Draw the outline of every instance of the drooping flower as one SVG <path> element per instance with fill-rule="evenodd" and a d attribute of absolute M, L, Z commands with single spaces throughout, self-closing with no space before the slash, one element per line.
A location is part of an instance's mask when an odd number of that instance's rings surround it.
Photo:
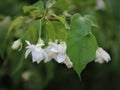
<path fill-rule="evenodd" d="M 71 68 L 73 65 L 69 58 L 66 54 L 66 43 L 65 42 L 61 42 L 60 44 L 52 42 L 50 42 L 49 41 L 48 46 L 45 50 L 47 53 L 49 58 L 48 61 L 44 61 L 47 62 L 51 60 L 51 59 L 55 59 L 58 63 L 62 63 L 67 64 L 65 65 L 69 68 Z"/>
<path fill-rule="evenodd" d="M 13 43 L 11 48 L 14 50 L 19 50 L 19 52 L 22 48 L 22 43 L 20 39 L 17 40 L 13 42 L 15 43 Z"/>
<path fill-rule="evenodd" d="M 96 57 L 95 62 L 97 62 L 101 64 L 105 62 L 109 62 L 111 60 L 110 56 L 106 51 L 99 47 L 96 52 Z"/>
<path fill-rule="evenodd" d="M 47 60 L 48 58 L 47 54 L 44 50 L 43 48 L 42 50 L 42 46 L 45 44 L 41 43 L 34 45 L 35 44 L 30 44 L 30 42 L 26 40 L 26 43 L 29 45 L 25 48 L 27 48 L 27 51 L 25 53 L 25 58 L 27 58 L 27 57 L 31 52 L 32 56 L 32 61 L 35 62 L 39 63 L 43 60 Z"/>

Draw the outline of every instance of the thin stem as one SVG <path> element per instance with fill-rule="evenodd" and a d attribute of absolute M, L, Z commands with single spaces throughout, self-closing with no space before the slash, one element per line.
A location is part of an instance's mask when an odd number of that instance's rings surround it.
<path fill-rule="evenodd" d="M 41 20 L 40 18 L 40 22 L 39 33 L 39 38 L 41 38 L 41 36 L 42 24 Z"/>
<path fill-rule="evenodd" d="M 52 18 L 48 18 L 49 21 L 59 21 L 59 19 L 54 18 L 50 17 Z M 66 20 L 68 22 L 70 22 L 70 18 L 67 17 Z M 37 17 L 34 19 L 38 20 L 36 19 L 41 19 L 43 17 Z"/>

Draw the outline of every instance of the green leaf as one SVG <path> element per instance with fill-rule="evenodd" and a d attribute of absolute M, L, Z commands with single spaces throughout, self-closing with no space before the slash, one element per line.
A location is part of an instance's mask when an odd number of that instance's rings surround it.
<path fill-rule="evenodd" d="M 77 35 L 80 37 L 84 36 L 90 33 L 92 28 L 90 24 L 79 14 L 75 14 L 72 18 L 71 20 L 71 24 L 70 27 L 71 25 L 71 30 L 76 30 L 74 31 L 76 32 L 72 31 L 74 33 L 76 34 L 72 34 L 76 36 Z"/>
<path fill-rule="evenodd" d="M 65 29 L 63 24 L 59 22 L 53 22 L 47 21 L 49 22 L 46 22 L 45 28 L 46 29 L 42 30 L 42 34 L 43 36 L 45 41 L 52 41 L 50 40 L 55 41 L 57 38 L 57 40 L 61 40 L 62 41 L 66 40 L 67 34 L 67 30 Z"/>
<path fill-rule="evenodd" d="M 55 22 L 53 23 L 55 28 L 55 33 L 56 39 L 60 40 L 61 41 L 66 41 L 66 40 L 68 33 L 66 29 L 65 29 L 63 24 L 59 22 Z"/>
<path fill-rule="evenodd" d="M 78 75 L 80 76 L 81 73 L 88 63 L 92 61 L 95 57 L 95 55 L 97 47 L 97 43 L 95 38 L 93 34 L 89 33 L 91 34 L 89 34 L 86 36 L 80 38 L 79 36 L 75 36 L 75 35 L 73 37 L 68 37 L 67 42 L 67 53 L 69 57 L 73 63 L 73 67 Z M 74 32 L 73 32 L 68 33 L 70 34 L 69 36 L 72 34 L 75 34 L 76 31 L 74 29 Z"/>
<path fill-rule="evenodd" d="M 90 15 L 84 15 L 84 17 L 87 21 L 88 20 L 89 23 L 94 27 L 98 27 L 97 20 L 94 16 Z"/>
<path fill-rule="evenodd" d="M 55 0 L 48 0 L 46 3 L 46 8 L 48 9 L 52 7 L 56 2 Z"/>
<path fill-rule="evenodd" d="M 42 1 L 39 1 L 34 4 L 30 6 L 24 6 L 23 9 L 24 13 L 30 13 L 33 17 L 37 16 L 41 14 L 43 14 L 44 9 L 44 5 Z"/>
<path fill-rule="evenodd" d="M 26 19 L 22 16 L 20 16 L 16 18 L 11 24 L 8 31 L 8 34 L 15 28 L 18 26 L 22 25 Z"/>
<path fill-rule="evenodd" d="M 70 27 L 66 20 L 64 16 L 58 16 L 54 14 L 51 14 L 56 18 L 60 21 L 60 22 L 64 24 L 65 28 L 69 30 L 70 28 Z"/>
<path fill-rule="evenodd" d="M 85 21 L 85 19 L 78 14 L 76 14 L 72 17 L 71 24 L 71 28 L 68 34 L 68 37 L 66 43 L 67 41 L 67 53 L 73 63 L 73 67 L 79 76 L 80 76 L 80 75 L 82 71 L 86 66 L 88 63 L 92 61 L 95 57 L 96 50 L 97 48 L 97 44 L 96 40 L 94 36 L 91 32 L 91 25 Z"/>
<path fill-rule="evenodd" d="M 38 38 L 39 28 L 40 27 L 39 20 L 34 20 L 36 21 L 33 21 L 29 24 L 27 29 L 25 33 L 24 34 L 23 40 L 24 38 L 24 40 L 28 40 L 33 43 L 35 43 L 36 42 Z"/>
<path fill-rule="evenodd" d="M 46 40 L 47 41 L 51 40 L 54 41 L 55 39 L 55 28 L 52 22 L 48 21 L 47 21 L 45 26 L 45 30 L 42 32 L 44 32 L 44 36 Z"/>

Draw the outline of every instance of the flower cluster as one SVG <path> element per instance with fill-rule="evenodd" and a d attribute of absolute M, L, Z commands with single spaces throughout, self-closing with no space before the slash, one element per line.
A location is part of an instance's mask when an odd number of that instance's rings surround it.
<path fill-rule="evenodd" d="M 26 59 L 31 52 L 32 56 L 32 61 L 35 62 L 39 63 L 43 60 L 45 63 L 48 62 L 53 59 L 57 62 L 59 63 L 63 63 L 69 68 L 70 68 L 74 65 L 73 64 L 70 60 L 68 56 L 66 54 L 66 43 L 64 42 L 60 42 L 59 44 L 56 42 L 48 42 L 48 46 L 45 48 L 43 48 L 44 44 L 43 42 L 40 42 L 35 45 L 34 44 L 30 44 L 30 42 L 26 40 L 26 43 L 29 45 L 26 47 L 27 49 L 25 53 L 25 57 Z"/>
<path fill-rule="evenodd" d="M 111 59 L 109 54 L 104 50 L 100 47 L 99 47 L 96 52 L 96 57 L 95 62 L 97 62 L 101 64 L 105 62 L 109 62 Z"/>
<path fill-rule="evenodd" d="M 48 46 L 43 48 L 44 44 L 44 42 L 40 39 L 38 43 L 36 45 L 32 44 L 28 41 L 26 39 L 25 43 L 26 42 L 28 46 L 25 48 L 27 49 L 25 53 L 25 59 L 27 58 L 30 53 L 31 53 L 32 57 L 32 61 L 34 62 L 41 63 L 39 62 L 44 61 L 46 63 L 52 60 L 53 58 L 56 62 L 65 64 L 68 68 L 72 68 L 73 67 L 73 63 L 70 60 L 66 53 L 66 48 L 67 50 L 66 44 L 67 43 L 63 42 L 58 43 L 58 41 L 54 42 L 48 42 Z M 95 62 L 97 62 L 101 64 L 105 62 L 109 62 L 111 59 L 109 54 L 104 50 L 100 47 L 96 50 L 96 55 Z M 12 48 L 14 50 L 21 50 L 22 46 L 22 43 L 20 39 L 17 40 L 13 43 Z"/>

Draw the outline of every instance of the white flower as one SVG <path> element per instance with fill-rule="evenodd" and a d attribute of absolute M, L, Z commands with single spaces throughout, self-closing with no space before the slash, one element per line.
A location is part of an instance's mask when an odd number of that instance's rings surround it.
<path fill-rule="evenodd" d="M 73 65 L 69 58 L 66 54 L 66 46 L 65 42 L 62 42 L 59 44 L 51 42 L 50 43 L 49 41 L 48 46 L 45 50 L 47 53 L 49 58 L 48 61 L 44 61 L 47 62 L 51 60 L 51 59 L 55 59 L 58 63 L 62 63 L 67 64 L 65 65 L 69 68 L 71 68 Z"/>
<path fill-rule="evenodd" d="M 22 43 L 20 39 L 17 40 L 13 42 L 15 43 L 13 43 L 11 48 L 14 50 L 20 49 L 19 50 L 19 52 L 22 48 Z"/>
<path fill-rule="evenodd" d="M 96 10 L 105 10 L 106 8 L 104 0 L 96 0 Z"/>
<path fill-rule="evenodd" d="M 43 45 L 43 43 L 41 43 L 34 45 L 29 43 L 29 41 L 27 41 L 25 42 L 29 45 L 25 48 L 27 48 L 27 50 L 25 54 L 25 58 L 27 58 L 27 57 L 31 52 L 32 56 L 32 61 L 35 62 L 39 63 L 43 60 L 46 59 L 44 60 L 48 59 L 48 57 L 45 51 L 43 51 L 45 50 L 41 48 Z"/>
<path fill-rule="evenodd" d="M 96 52 L 96 57 L 95 62 L 97 62 L 101 64 L 105 62 L 109 62 L 111 60 L 110 56 L 106 51 L 99 47 Z"/>

